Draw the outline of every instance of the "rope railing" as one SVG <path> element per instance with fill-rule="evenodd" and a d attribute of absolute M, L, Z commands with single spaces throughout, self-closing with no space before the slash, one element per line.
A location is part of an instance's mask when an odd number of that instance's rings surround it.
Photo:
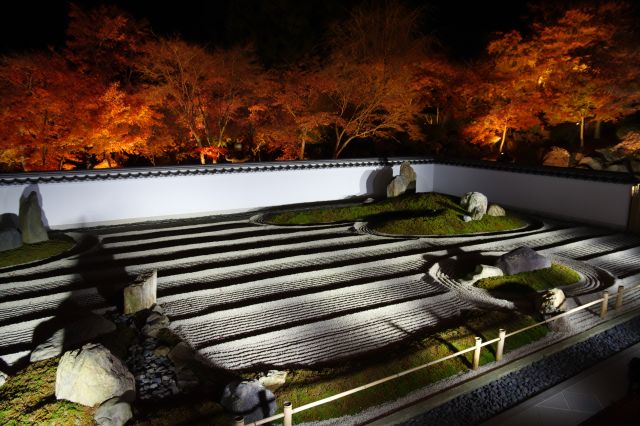
<path fill-rule="evenodd" d="M 403 371 L 325 398 L 294 408 L 290 401 L 284 402 L 284 412 L 250 423 L 245 423 L 243 417 L 236 417 L 234 426 L 257 426 L 267 424 L 276 420 L 284 419 L 284 426 L 293 426 L 292 415 L 325 404 L 390 381 L 459 356 L 472 352 L 474 353 L 473 358 L 472 369 L 476 370 L 479 366 L 480 352 L 483 347 L 497 343 L 496 362 L 501 361 L 503 354 L 506 338 L 513 336 L 583 310 L 595 305 L 600 304 L 599 318 L 605 319 L 607 314 L 609 301 L 609 292 L 605 290 L 602 297 L 598 299 L 579 306 L 552 317 L 509 333 L 504 329 L 499 329 L 499 337 L 483 342 L 480 337 L 475 337 L 475 345 L 438 359 Z M 625 288 L 619 285 L 617 292 L 614 307 L 618 311 L 622 306 Z M 639 284 L 625 291 L 629 291 L 640 288 Z"/>

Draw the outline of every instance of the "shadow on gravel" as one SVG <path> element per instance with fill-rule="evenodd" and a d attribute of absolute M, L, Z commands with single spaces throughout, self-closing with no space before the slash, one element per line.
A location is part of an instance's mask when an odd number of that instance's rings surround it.
<path fill-rule="evenodd" d="M 12 369 L 20 368 L 27 363 L 60 355 L 66 351 L 78 347 L 104 333 L 109 323 L 100 314 L 107 308 L 116 306 L 121 312 L 123 302 L 122 289 L 133 280 L 122 267 L 113 267 L 113 256 L 105 256 L 105 251 L 96 236 L 92 238 L 94 244 L 78 255 L 71 290 L 65 299 L 54 308 L 32 312 L 33 319 L 51 317 L 36 326 L 33 332 L 31 343 L 27 349 L 31 350 L 30 355 L 24 357 L 12 366 Z M 99 264 L 95 264 L 91 259 L 99 255 L 104 260 Z M 54 298 L 63 291 L 49 295 Z"/>

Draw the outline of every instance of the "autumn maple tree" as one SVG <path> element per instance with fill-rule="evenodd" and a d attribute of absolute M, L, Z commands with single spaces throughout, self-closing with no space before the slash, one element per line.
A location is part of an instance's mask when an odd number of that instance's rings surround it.
<path fill-rule="evenodd" d="M 407 133 L 410 137 L 419 138 L 420 132 L 415 122 L 415 116 L 419 111 L 417 96 L 411 85 L 412 73 L 411 65 L 422 47 L 421 41 L 415 34 L 418 13 L 398 3 L 390 2 L 354 8 L 348 19 L 335 25 L 331 35 L 332 54 L 329 62 L 323 69 L 322 81 L 326 84 L 321 93 L 331 102 L 328 110 L 335 139 L 332 157 L 337 158 L 353 140 L 377 137 L 394 139 L 398 133 Z"/>

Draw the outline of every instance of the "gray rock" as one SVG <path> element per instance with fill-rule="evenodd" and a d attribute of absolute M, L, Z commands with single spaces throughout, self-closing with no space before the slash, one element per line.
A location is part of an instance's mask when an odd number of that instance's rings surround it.
<path fill-rule="evenodd" d="M 488 207 L 486 214 L 489 216 L 493 216 L 496 217 L 505 216 L 506 214 L 505 210 L 500 206 L 496 204 L 493 204 Z"/>
<path fill-rule="evenodd" d="M 124 315 L 132 314 L 143 310 L 152 308 L 156 304 L 157 284 L 157 270 L 155 270 L 138 275 L 132 284 L 124 288 Z"/>
<path fill-rule="evenodd" d="M 465 222 L 469 222 L 473 220 L 470 215 L 464 215 L 462 219 Z"/>
<path fill-rule="evenodd" d="M 544 315 L 549 314 L 553 314 L 559 311 L 566 299 L 564 292 L 561 289 L 555 288 L 546 290 L 539 294 L 538 307 L 539 312 Z"/>
<path fill-rule="evenodd" d="M 578 163 L 578 167 L 579 166 L 587 167 L 593 170 L 600 170 L 604 169 L 602 163 L 595 159 L 591 157 L 585 156 L 587 157 L 583 157 Z"/>
<path fill-rule="evenodd" d="M 266 375 L 264 375 L 258 378 L 258 382 L 266 388 L 275 389 L 285 384 L 286 383 L 287 371 L 269 370 Z"/>
<path fill-rule="evenodd" d="M 487 197 L 483 194 L 478 192 L 467 192 L 461 199 L 460 203 L 461 207 L 465 209 L 469 214 L 473 220 L 480 220 L 484 215 L 487 211 L 487 207 L 488 203 Z"/>
<path fill-rule="evenodd" d="M 513 275 L 523 272 L 527 272 L 551 267 L 551 261 L 547 258 L 539 254 L 535 251 L 528 247 L 523 246 L 513 250 L 499 257 L 495 265 L 502 270 L 505 275 Z"/>
<path fill-rule="evenodd" d="M 629 172 L 629 170 L 625 165 L 621 164 L 612 164 L 607 166 L 604 170 L 614 172 L 618 172 L 625 173 Z"/>
<path fill-rule="evenodd" d="M 407 190 L 416 190 L 416 172 L 412 167 L 409 161 L 404 161 L 400 166 L 399 175 L 404 177 L 407 183 Z"/>
<path fill-rule="evenodd" d="M 30 193 L 27 197 L 20 200 L 19 217 L 19 224 L 22 235 L 22 239 L 25 244 L 31 244 L 49 240 L 48 237 L 47 231 L 44 225 L 43 214 L 36 191 Z"/>
<path fill-rule="evenodd" d="M 165 346 L 160 346 L 154 349 L 154 354 L 159 357 L 165 357 L 169 354 L 171 350 L 169 347 Z"/>
<path fill-rule="evenodd" d="M 1 371 L 0 372 L 0 387 L 2 387 L 5 383 L 7 378 L 8 378 L 7 374 L 6 374 Z"/>
<path fill-rule="evenodd" d="M 156 312 L 152 312 L 147 318 L 146 323 L 142 330 L 143 334 L 150 337 L 157 337 L 160 330 L 167 327 L 169 325 L 170 321 L 168 317 L 162 314 Z"/>
<path fill-rule="evenodd" d="M 387 187 L 387 197 L 389 198 L 396 197 L 403 194 L 407 191 L 409 183 L 405 177 L 401 175 L 394 177 Z"/>
<path fill-rule="evenodd" d="M 121 397 L 114 397 L 102 403 L 95 413 L 94 419 L 98 426 L 121 426 L 125 425 L 127 421 L 133 417 L 133 413 L 129 402 L 121 400 Z"/>
<path fill-rule="evenodd" d="M 543 161 L 543 165 L 547 166 L 562 167 L 568 167 L 570 162 L 570 153 L 566 149 L 554 146 L 544 155 Z"/>
<path fill-rule="evenodd" d="M 221 405 L 229 412 L 235 415 L 243 415 L 246 423 L 254 422 L 261 419 L 274 415 L 276 411 L 276 403 L 274 394 L 256 381 L 247 382 L 247 381 L 231 383 L 225 387 L 221 401 Z"/>
<path fill-rule="evenodd" d="M 22 237 L 19 231 L 15 228 L 5 227 L 0 229 L 0 252 L 4 251 L 11 250 L 18 248 L 22 246 Z"/>
<path fill-rule="evenodd" d="M 63 354 L 58 366 L 56 376 L 55 395 L 57 399 L 64 399 L 87 406 L 94 406 L 114 397 L 130 392 L 135 392 L 135 379 L 123 363 L 106 348 L 98 344 L 88 344 L 79 349 Z"/>
<path fill-rule="evenodd" d="M 0 215 L 0 228 L 13 228 L 18 229 L 19 227 L 19 219 L 17 215 L 13 213 L 5 213 Z"/>
<path fill-rule="evenodd" d="M 33 362 L 51 358 L 61 355 L 65 351 L 74 348 L 99 336 L 110 333 L 116 330 L 116 325 L 112 322 L 101 316 L 96 314 L 89 314 L 89 315 L 70 323 L 59 329 L 55 330 L 49 338 L 40 344 L 31 352 L 30 361 Z"/>

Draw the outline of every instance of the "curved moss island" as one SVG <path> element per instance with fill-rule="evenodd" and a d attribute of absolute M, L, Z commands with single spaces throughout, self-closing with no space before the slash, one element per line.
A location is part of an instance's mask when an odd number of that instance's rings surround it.
<path fill-rule="evenodd" d="M 46 241 L 33 244 L 25 244 L 18 248 L 2 252 L 0 256 L 0 268 L 10 267 L 25 264 L 50 258 L 57 256 L 69 250 L 75 245 L 75 241 L 70 238 L 63 235 L 57 235 Z"/>
<path fill-rule="evenodd" d="M 486 215 L 480 220 L 465 222 L 462 217 L 467 213 L 459 204 L 458 198 L 438 193 L 421 193 L 401 196 L 367 204 L 339 207 L 328 207 L 276 213 L 268 215 L 263 219 L 267 223 L 277 225 L 305 225 L 363 221 L 368 222 L 368 227 L 374 232 L 397 235 L 450 235 L 507 231 L 522 228 L 528 223 L 519 217 L 508 213 L 504 216 L 492 216 Z"/>

